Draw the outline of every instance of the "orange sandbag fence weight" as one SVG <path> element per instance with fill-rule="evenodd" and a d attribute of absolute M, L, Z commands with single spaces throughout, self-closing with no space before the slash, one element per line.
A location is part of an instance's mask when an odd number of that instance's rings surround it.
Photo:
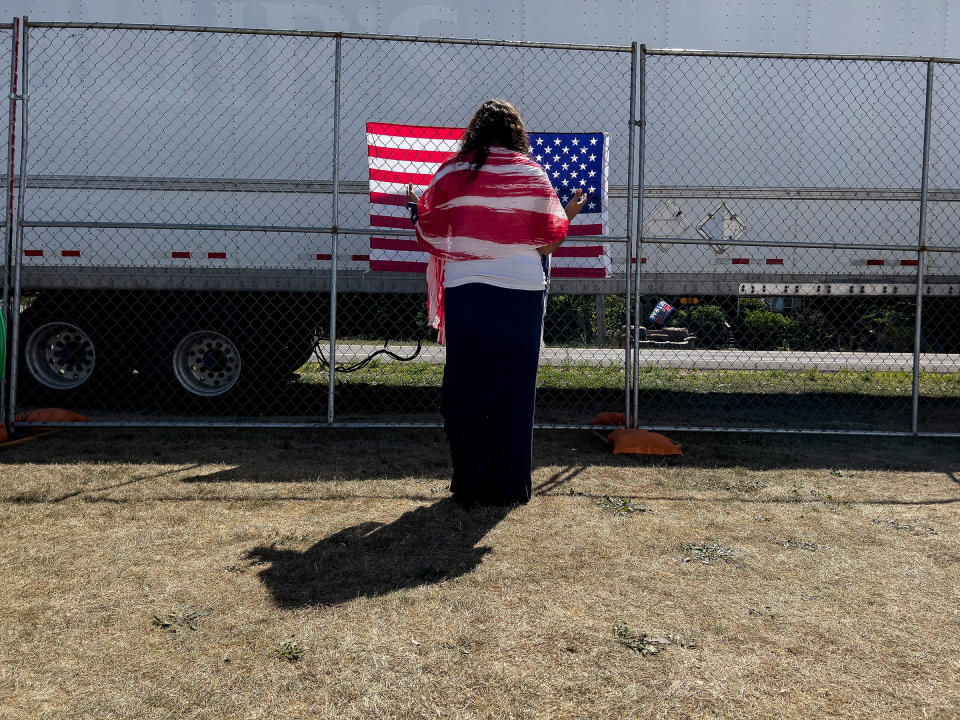
<path fill-rule="evenodd" d="M 606 412 L 597 415 L 592 418 L 589 423 L 590 425 L 609 426 L 626 426 L 625 417 L 625 413 L 619 412 Z"/>
<path fill-rule="evenodd" d="M 78 423 L 89 422 L 88 418 L 73 411 L 57 408 L 40 408 L 16 415 L 15 422 L 20 423 Z M 32 440 L 36 435 L 34 434 L 10 441 L 6 427 L 0 422 L 0 447 L 12 447 Z M 31 432 L 38 434 L 47 434 L 57 430 L 44 430 L 37 428 Z"/>
<path fill-rule="evenodd" d="M 40 408 L 16 415 L 15 422 L 20 423 L 64 423 L 89 422 L 88 418 L 75 412 L 59 408 Z"/>
<path fill-rule="evenodd" d="M 627 429 L 618 429 L 611 432 L 606 439 L 613 447 L 613 454 L 682 455 L 681 448 L 663 434 L 643 430 Z"/>

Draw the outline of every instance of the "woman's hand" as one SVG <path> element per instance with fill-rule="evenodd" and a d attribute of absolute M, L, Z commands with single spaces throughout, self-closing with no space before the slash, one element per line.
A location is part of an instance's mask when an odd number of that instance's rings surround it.
<path fill-rule="evenodd" d="M 411 182 L 407 188 L 406 194 L 407 202 L 417 203 L 419 199 L 417 195 L 414 191 Z"/>
<path fill-rule="evenodd" d="M 572 220 L 577 216 L 584 206 L 587 200 L 587 194 L 583 192 L 582 188 L 577 188 L 574 195 L 565 208 L 565 210 L 568 220 Z M 548 255 L 553 253 L 564 242 L 562 241 L 553 244 L 539 247 L 538 250 L 542 255 Z"/>
<path fill-rule="evenodd" d="M 542 246 L 537 248 L 538 252 L 542 255 L 549 255 L 553 253 L 557 248 L 559 248 L 563 241 L 561 241 L 550 245 Z"/>
<path fill-rule="evenodd" d="M 580 212 L 586 203 L 587 199 L 587 194 L 583 192 L 582 188 L 577 188 L 575 194 L 566 206 L 565 210 L 568 220 L 572 221 Z"/>

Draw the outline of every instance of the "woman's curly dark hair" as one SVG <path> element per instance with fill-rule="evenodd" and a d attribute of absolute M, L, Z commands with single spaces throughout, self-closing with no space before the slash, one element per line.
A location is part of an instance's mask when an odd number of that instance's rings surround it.
<path fill-rule="evenodd" d="M 485 102 L 479 107 L 470 122 L 463 137 L 457 156 L 459 160 L 468 160 L 478 169 L 483 165 L 487 158 L 491 145 L 499 145 L 513 151 L 525 154 L 531 152 L 523 120 L 519 112 L 512 103 L 504 99 L 493 99 Z"/>

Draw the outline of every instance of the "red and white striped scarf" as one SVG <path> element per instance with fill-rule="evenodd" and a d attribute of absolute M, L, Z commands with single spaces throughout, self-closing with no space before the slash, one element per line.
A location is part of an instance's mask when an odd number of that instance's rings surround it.
<path fill-rule="evenodd" d="M 438 342 L 445 345 L 443 290 L 444 260 L 472 260 L 514 257 L 534 248 L 559 242 L 565 237 L 569 223 L 564 209 L 543 168 L 526 155 L 493 145 L 483 166 L 477 171 L 469 160 L 453 157 L 442 164 L 419 200 L 416 230 L 419 247 L 431 254 L 427 269 L 428 315 L 431 325 L 439 330 Z"/>

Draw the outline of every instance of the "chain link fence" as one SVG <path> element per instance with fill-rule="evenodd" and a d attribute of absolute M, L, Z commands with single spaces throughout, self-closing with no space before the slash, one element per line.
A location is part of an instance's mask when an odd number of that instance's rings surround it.
<path fill-rule="evenodd" d="M 955 172 L 960 165 L 950 83 L 956 64 L 899 59 L 644 50 L 643 220 L 638 309 L 642 321 L 661 298 L 678 308 L 667 322 L 691 347 L 646 341 L 641 327 L 635 378 L 639 423 L 663 427 L 798 429 L 846 432 L 958 432 L 960 341 L 954 320 L 960 276 L 950 223 L 957 206 Z M 925 139 L 934 147 L 929 193 L 924 169 Z M 932 111 L 934 131 L 924 131 Z"/>
<path fill-rule="evenodd" d="M 538 382 L 537 422 L 540 427 L 582 427 L 597 413 L 628 410 L 640 427 L 906 433 L 959 432 L 960 346 L 957 194 L 960 150 L 955 134 L 958 66 L 948 61 L 678 52 L 645 49 L 320 33 L 25 22 L 22 53 L 24 90 L 21 168 L 11 291 L 14 306 L 10 413 L 43 406 L 69 407 L 104 425 L 437 425 L 444 354 L 426 320 L 424 261 L 402 202 L 407 182 L 422 190 L 480 103 L 494 96 L 512 99 L 524 114 L 535 157 L 549 172 L 561 197 L 582 186 L 593 203 L 553 261 Z"/>
<path fill-rule="evenodd" d="M 920 277 L 923 290 L 921 310 L 918 319 L 919 350 L 923 353 L 918 374 L 918 427 L 925 431 L 957 431 L 960 418 L 960 399 L 956 390 L 958 376 L 957 355 L 960 351 L 960 220 L 960 141 L 956 109 L 960 96 L 960 64 L 931 63 L 929 68 L 931 95 L 929 165 L 925 220 L 927 250 L 920 253 Z"/>
<path fill-rule="evenodd" d="M 557 277 L 557 258 L 544 331 L 545 348 L 539 379 L 536 422 L 544 425 L 583 425 L 599 411 L 625 409 L 624 336 L 615 330 L 626 323 L 624 302 L 603 306 L 602 313 L 614 332 L 599 336 L 593 319 L 597 294 L 624 297 L 626 242 L 630 223 L 629 212 L 632 57 L 631 48 L 583 48 L 405 41 L 376 38 L 343 39 L 340 169 L 346 182 L 355 181 L 362 191 L 342 198 L 339 222 L 357 231 L 340 236 L 338 279 L 369 278 L 357 291 L 337 294 L 338 362 L 357 364 L 388 340 L 400 342 L 394 352 L 408 361 L 379 356 L 361 369 L 338 376 L 336 416 L 347 421 L 401 420 L 416 416 L 437 416 L 444 350 L 431 342 L 435 334 L 426 327 L 426 300 L 422 280 L 427 255 L 416 250 L 406 209 L 380 196 L 401 197 L 407 180 L 422 190 L 440 161 L 457 145 L 455 139 L 481 102 L 492 97 L 509 97 L 519 106 L 531 135 L 534 156 L 551 172 L 562 199 L 566 189 L 555 179 L 573 166 L 602 168 L 587 185 L 599 199 L 607 182 L 606 223 L 599 222 L 599 211 L 587 229 L 595 239 L 570 242 L 567 248 L 596 249 L 601 255 L 563 258 L 564 277 Z M 582 142 L 592 150 L 577 153 L 581 138 L 556 136 L 544 146 L 544 134 L 579 133 L 593 134 Z M 450 133 L 417 133 L 418 137 L 401 135 L 418 126 L 453 129 Z M 508 357 L 493 363 L 490 373 L 510 372 Z M 573 68 L 590 83 L 571 82 Z M 583 385 L 589 374 L 598 378 L 595 387 Z M 408 263 L 415 272 L 415 287 L 409 283 Z M 389 128 L 370 120 L 402 126 Z M 379 230 L 371 239 L 369 227 Z"/>
<path fill-rule="evenodd" d="M 0 176 L 3 180 L 4 211 L 0 217 L 0 233 L 2 237 L 0 244 L 0 269 L 3 273 L 0 277 L 0 423 L 4 422 L 8 405 L 6 361 L 8 350 L 7 328 L 11 319 L 10 304 L 13 281 L 13 265 L 10 261 L 13 236 L 12 174 L 14 139 L 14 122 L 15 96 L 19 87 L 17 45 L 15 41 L 19 36 L 19 23 L 0 24 L 0 58 L 8 59 L 10 70 L 9 103 L 0 103 L 0 122 L 5 129 L 8 153 Z"/>
<path fill-rule="evenodd" d="M 25 169 L 19 181 L 22 200 L 17 375 L 17 407 L 65 406 L 106 424 L 437 424 L 444 355 L 426 321 L 425 255 L 416 249 L 401 195 L 407 179 L 422 187 L 482 101 L 499 95 L 516 101 L 533 133 L 589 133 L 598 151 L 577 155 L 578 136 L 567 137 L 559 163 L 593 163 L 589 188 L 601 206 L 558 260 L 544 335 L 547 343 L 538 391 L 539 425 L 585 425 L 597 411 L 627 409 L 626 286 L 632 207 L 633 101 L 637 48 L 569 46 L 300 33 L 28 23 L 23 48 L 30 90 Z M 404 145 L 372 125 L 442 131 L 439 139 Z M 591 82 L 570 82 L 574 70 Z M 508 363 L 497 363 L 489 371 L 506 372 Z"/>

